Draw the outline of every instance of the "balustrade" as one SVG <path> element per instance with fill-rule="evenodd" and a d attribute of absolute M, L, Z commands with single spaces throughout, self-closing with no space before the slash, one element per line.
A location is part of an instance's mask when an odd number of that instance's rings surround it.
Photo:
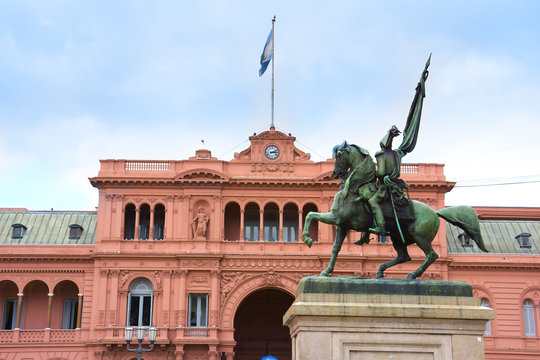
<path fill-rule="evenodd" d="M 209 335 L 209 329 L 207 328 L 185 328 L 184 331 L 184 337 L 208 337 Z"/>
<path fill-rule="evenodd" d="M 18 329 L 14 330 L 0 330 L 0 343 L 72 343 L 80 340 L 80 329 L 67 330 L 35 329 L 28 330 L 24 329 Z"/>
<path fill-rule="evenodd" d="M 170 171 L 170 162 L 148 161 L 126 161 L 124 167 L 126 171 Z"/>

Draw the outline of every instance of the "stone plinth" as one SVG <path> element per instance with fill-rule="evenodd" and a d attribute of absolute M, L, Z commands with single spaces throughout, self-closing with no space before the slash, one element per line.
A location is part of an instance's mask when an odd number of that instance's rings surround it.
<path fill-rule="evenodd" d="M 484 359 L 483 336 L 487 320 L 493 319 L 493 310 L 480 306 L 480 299 L 472 297 L 472 287 L 468 284 L 460 282 L 385 279 L 381 280 L 341 277 L 332 278 L 315 276 L 302 279 L 297 289 L 296 300 L 284 316 L 284 325 L 289 326 L 292 339 L 293 360 L 311 360 L 315 359 L 334 360 L 377 360 L 381 359 L 404 360 L 443 360 Z"/>

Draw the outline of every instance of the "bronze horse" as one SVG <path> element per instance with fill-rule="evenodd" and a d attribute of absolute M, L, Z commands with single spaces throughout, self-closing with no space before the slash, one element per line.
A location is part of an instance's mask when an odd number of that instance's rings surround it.
<path fill-rule="evenodd" d="M 311 248 L 312 240 L 309 236 L 309 229 L 311 222 L 315 220 L 336 226 L 336 234 L 331 257 L 328 267 L 321 272 L 321 276 L 327 276 L 333 272 L 336 260 L 347 232 L 351 230 L 367 232 L 373 222 L 373 217 L 362 202 L 355 201 L 358 195 L 353 189 L 358 187 L 358 183 L 368 182 L 375 182 L 375 179 L 368 179 L 362 178 L 366 168 L 375 167 L 373 160 L 367 151 L 355 145 L 350 145 L 345 142 L 334 148 L 335 164 L 332 176 L 336 178 L 347 178 L 335 196 L 330 213 L 309 212 L 306 217 L 302 235 L 305 243 Z M 412 280 L 422 275 L 425 271 L 439 256 L 430 245 L 438 231 L 440 222 L 439 217 L 459 227 L 474 240 L 481 250 L 487 252 L 480 232 L 478 219 L 476 214 L 470 206 L 454 206 L 435 211 L 422 202 L 412 200 L 412 206 L 413 218 L 406 220 L 400 221 L 401 229 L 405 242 L 403 242 L 395 222 L 388 223 L 388 230 L 393 246 L 397 253 L 396 259 L 381 264 L 376 274 L 376 278 L 383 278 L 385 270 L 392 266 L 412 260 L 407 251 L 407 246 L 411 244 L 417 244 L 426 255 L 426 259 L 418 269 L 408 274 L 407 279 Z M 367 236 L 355 243 L 360 245 L 370 240 Z"/>

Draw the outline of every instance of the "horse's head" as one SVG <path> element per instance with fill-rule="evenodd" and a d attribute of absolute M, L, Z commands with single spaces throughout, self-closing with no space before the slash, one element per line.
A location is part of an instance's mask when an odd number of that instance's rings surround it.
<path fill-rule="evenodd" d="M 334 169 L 332 173 L 332 177 L 337 179 L 338 178 L 344 178 L 348 172 L 350 167 L 349 158 L 350 147 L 345 140 L 341 145 L 334 146 L 333 151 L 333 158 L 335 161 Z"/>

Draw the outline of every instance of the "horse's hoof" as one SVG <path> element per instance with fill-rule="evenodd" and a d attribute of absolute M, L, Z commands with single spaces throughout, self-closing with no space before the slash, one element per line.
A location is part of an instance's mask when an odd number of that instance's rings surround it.
<path fill-rule="evenodd" d="M 377 271 L 376 275 L 376 279 L 383 279 L 384 277 L 384 276 L 383 272 Z"/>
<path fill-rule="evenodd" d="M 321 276 L 327 277 L 329 276 L 329 272 L 328 272 L 325 270 L 321 272 L 320 275 Z"/>
<path fill-rule="evenodd" d="M 413 273 L 411 273 L 407 275 L 406 280 L 415 280 L 417 276 Z"/>
<path fill-rule="evenodd" d="M 306 244 L 310 249 L 312 245 L 312 239 L 309 237 L 308 237 L 304 239 L 305 244 Z"/>

